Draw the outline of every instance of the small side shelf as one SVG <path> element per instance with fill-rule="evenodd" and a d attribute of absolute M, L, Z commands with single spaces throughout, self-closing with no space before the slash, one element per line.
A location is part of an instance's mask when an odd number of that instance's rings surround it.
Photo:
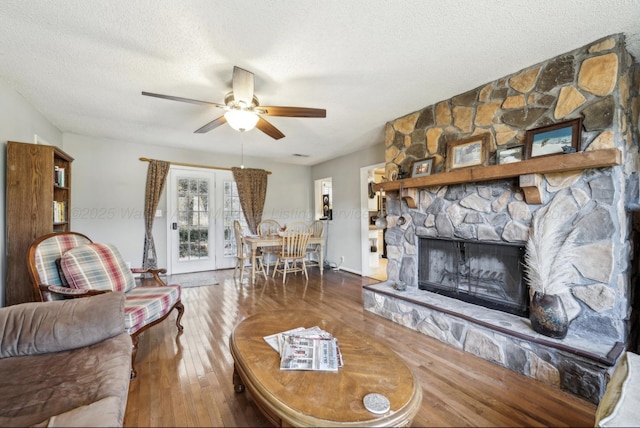
<path fill-rule="evenodd" d="M 520 185 L 523 189 L 526 202 L 534 204 L 542 203 L 538 187 L 541 181 L 534 177 L 539 174 L 555 173 L 613 166 L 622 164 L 622 152 L 616 148 L 612 148 L 552 156 L 540 157 L 519 162 L 471 168 L 435 174 L 428 176 L 402 179 L 374 184 L 373 191 L 383 190 L 386 192 L 399 191 L 410 207 L 415 208 L 417 189 L 455 184 L 489 181 L 509 178 L 520 177 Z"/>

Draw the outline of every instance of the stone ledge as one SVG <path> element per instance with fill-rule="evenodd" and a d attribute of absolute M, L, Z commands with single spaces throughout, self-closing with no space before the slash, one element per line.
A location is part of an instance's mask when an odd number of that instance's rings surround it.
<path fill-rule="evenodd" d="M 403 291 L 397 291 L 390 282 L 383 282 L 375 284 L 367 285 L 362 287 L 375 293 L 379 293 L 418 305 L 427 307 L 450 315 L 478 325 L 516 338 L 574 354 L 606 366 L 613 366 L 624 349 L 623 344 L 607 337 L 580 337 L 570 330 L 566 338 L 562 340 L 550 338 L 539 334 L 533 331 L 528 319 L 514 315 L 481 307 L 424 290 L 420 290 L 416 287 L 410 287 Z"/>

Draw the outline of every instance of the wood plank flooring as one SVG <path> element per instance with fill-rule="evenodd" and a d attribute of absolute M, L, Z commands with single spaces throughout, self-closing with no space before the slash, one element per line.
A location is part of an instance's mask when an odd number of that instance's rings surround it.
<path fill-rule="evenodd" d="M 309 270 L 309 281 L 305 282 L 303 275 L 288 276 L 285 286 L 280 279 L 258 279 L 254 285 L 233 280 L 233 269 L 213 272 L 219 283 L 215 285 L 184 288 L 182 300 L 185 306 L 184 333 L 177 334 L 174 314 L 141 335 L 136 363 L 138 378 L 131 382 L 124 424 L 130 426 L 270 426 L 254 405 L 248 393 L 235 393 L 232 382 L 233 362 L 228 350 L 229 335 L 237 323 L 246 317 L 260 311 L 293 308 L 318 312 L 338 319 L 377 338 L 399 354 L 415 373 L 423 389 L 422 407 L 413 422 L 413 426 L 593 426 L 595 409 L 593 404 L 449 346 L 363 310 L 361 286 L 378 281 L 343 272 L 326 271 L 322 280 L 316 268 Z"/>

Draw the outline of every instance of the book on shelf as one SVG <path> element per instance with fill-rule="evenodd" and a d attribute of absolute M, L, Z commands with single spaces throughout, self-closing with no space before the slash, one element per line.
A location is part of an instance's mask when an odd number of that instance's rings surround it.
<path fill-rule="evenodd" d="M 317 327 L 305 328 L 301 327 L 264 337 L 264 339 L 274 350 L 280 354 L 281 359 L 280 366 L 281 370 L 302 370 L 325 371 L 336 371 L 343 366 L 343 362 L 337 339 L 327 332 Z"/>
<path fill-rule="evenodd" d="M 54 184 L 61 187 L 65 187 L 65 168 L 63 167 L 58 166 L 54 166 Z"/>
<path fill-rule="evenodd" d="M 67 221 L 66 218 L 66 202 L 64 201 L 53 201 L 53 222 L 56 223 L 62 223 Z"/>

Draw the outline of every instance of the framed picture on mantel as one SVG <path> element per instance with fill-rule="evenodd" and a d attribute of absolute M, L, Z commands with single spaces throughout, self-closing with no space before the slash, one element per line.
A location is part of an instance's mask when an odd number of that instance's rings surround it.
<path fill-rule="evenodd" d="M 536 157 L 547 156 L 565 153 L 571 153 L 579 150 L 579 144 L 581 136 L 582 119 L 578 118 L 526 131 L 525 138 L 525 158 L 530 159 Z"/>
<path fill-rule="evenodd" d="M 503 147 L 497 149 L 496 158 L 496 164 L 502 164 L 518 162 L 524 160 L 524 145 L 514 145 L 516 146 Z"/>
<path fill-rule="evenodd" d="M 446 155 L 446 171 L 449 171 L 477 166 L 483 166 L 488 164 L 489 138 L 489 134 L 483 134 L 448 143 Z"/>
<path fill-rule="evenodd" d="M 418 177 L 427 176 L 431 175 L 434 161 L 434 157 L 430 157 L 428 158 L 422 159 L 414 161 L 412 165 L 412 172 L 411 177 Z"/>

